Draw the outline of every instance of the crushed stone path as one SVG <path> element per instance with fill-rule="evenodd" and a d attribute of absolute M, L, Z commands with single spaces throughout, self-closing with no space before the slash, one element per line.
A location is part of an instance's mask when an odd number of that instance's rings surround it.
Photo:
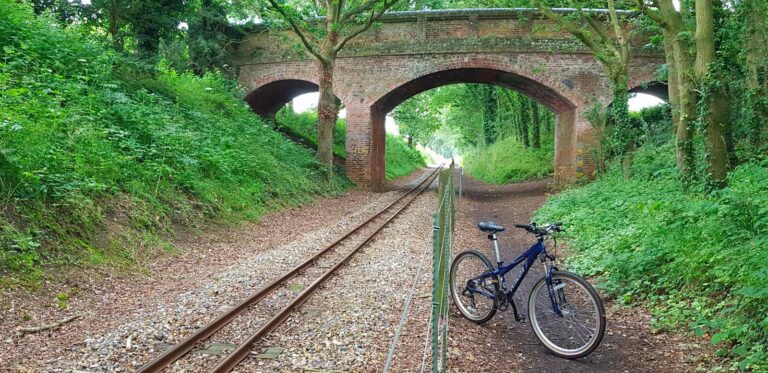
<path fill-rule="evenodd" d="M 177 253 L 155 256 L 142 273 L 121 272 L 114 269 L 78 268 L 59 274 L 36 290 L 0 288 L 0 372 L 59 371 L 73 369 L 88 371 L 132 371 L 144 361 L 149 345 L 173 342 L 192 332 L 227 305 L 237 300 L 263 282 L 274 278 L 277 272 L 289 268 L 320 242 L 331 240 L 385 206 L 419 180 L 424 173 L 420 171 L 387 184 L 388 192 L 378 193 L 354 190 L 337 197 L 319 199 L 310 204 L 265 215 L 260 221 L 233 228 L 213 228 L 201 233 L 190 232 L 181 234 L 174 243 Z M 16 331 L 17 327 L 52 323 L 73 315 L 83 316 L 57 329 L 35 334 L 20 335 Z M 64 310 L 56 306 L 58 293 L 69 294 L 68 307 Z"/>
<path fill-rule="evenodd" d="M 574 361 L 560 358 L 549 353 L 538 341 L 528 323 L 516 322 L 511 311 L 497 313 L 495 317 L 484 325 L 478 325 L 463 318 L 452 304 L 450 314 L 449 370 L 457 372 L 685 372 L 707 371 L 709 351 L 705 340 L 667 333 L 652 334 L 650 327 L 650 314 L 639 308 L 623 308 L 604 298 L 608 322 L 605 336 L 599 348 L 589 356 Z M 533 236 L 513 227 L 515 223 L 529 223 L 533 214 L 545 201 L 551 180 L 535 181 L 504 185 L 489 185 L 465 175 L 463 182 L 463 200 L 458 204 L 454 255 L 466 248 L 478 249 L 489 258 L 494 257 L 485 233 L 477 229 L 477 222 L 491 220 L 507 228 L 499 237 L 502 260 L 509 263 L 535 241 Z M 521 314 L 527 317 L 526 302 L 531 287 L 544 273 L 538 262 L 531 269 L 514 298 Z M 512 284 L 513 278 L 507 277 L 507 283 Z M 507 276 L 514 276 L 514 270 Z"/>

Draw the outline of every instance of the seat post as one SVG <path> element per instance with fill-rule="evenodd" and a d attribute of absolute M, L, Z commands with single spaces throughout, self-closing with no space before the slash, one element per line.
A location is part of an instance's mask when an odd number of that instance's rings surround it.
<path fill-rule="evenodd" d="M 497 263 L 498 266 L 501 262 L 498 244 L 498 241 L 495 233 L 492 233 L 488 235 L 489 240 L 491 240 L 493 245 L 494 250 Z"/>

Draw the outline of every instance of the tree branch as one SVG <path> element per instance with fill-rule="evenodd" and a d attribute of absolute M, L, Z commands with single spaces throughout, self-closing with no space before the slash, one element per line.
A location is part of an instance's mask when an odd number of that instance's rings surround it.
<path fill-rule="evenodd" d="M 658 12 L 650 8 L 646 5 L 644 0 L 637 0 L 637 4 L 641 11 L 658 24 L 663 28 L 667 28 L 666 23 Z"/>
<path fill-rule="evenodd" d="M 597 55 L 603 51 L 597 43 L 589 37 L 571 21 L 567 20 L 555 13 L 549 8 L 542 4 L 541 0 L 534 0 L 535 6 L 548 18 L 553 20 L 569 32 Z"/>
<path fill-rule="evenodd" d="M 611 39 L 605 32 L 600 25 L 595 22 L 594 19 L 587 14 L 583 12 L 582 8 L 578 6 L 577 11 L 581 19 L 587 22 L 590 27 L 599 37 L 603 46 L 619 58 L 621 57 L 620 52 L 614 45 Z"/>
<path fill-rule="evenodd" d="M 630 51 L 628 38 L 625 32 L 621 27 L 615 6 L 615 0 L 607 0 L 610 17 L 613 25 L 615 35 L 618 41 L 621 52 L 621 56 L 622 60 L 629 60 Z"/>
<path fill-rule="evenodd" d="M 334 48 L 334 52 L 339 52 L 349 40 L 364 32 L 369 29 L 373 22 L 379 19 L 384 13 L 387 10 L 397 3 L 400 0 L 385 0 L 380 10 L 371 10 L 370 14 L 367 19 L 365 23 L 356 29 L 346 36 L 342 38 Z"/>
<path fill-rule="evenodd" d="M 344 23 L 349 20 L 355 16 L 372 9 L 379 0 L 368 0 L 368 1 L 346 12 L 341 16 L 340 23 Z"/>
<path fill-rule="evenodd" d="M 313 44 L 310 40 L 310 36 L 306 35 L 301 29 L 294 19 L 274 0 L 268 0 L 270 4 L 289 24 L 293 30 L 297 35 L 300 39 L 305 48 L 316 58 L 322 62 L 327 62 L 325 57 L 320 52 L 317 46 Z"/>
<path fill-rule="evenodd" d="M 38 326 L 26 327 L 18 327 L 17 331 L 23 334 L 34 333 L 45 331 L 51 329 L 56 329 L 67 323 L 71 322 L 78 319 L 83 315 L 76 315 L 70 316 L 59 321 L 51 324 L 47 324 Z"/>

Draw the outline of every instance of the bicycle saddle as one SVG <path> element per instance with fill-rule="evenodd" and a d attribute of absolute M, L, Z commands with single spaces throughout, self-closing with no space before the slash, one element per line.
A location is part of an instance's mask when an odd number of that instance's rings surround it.
<path fill-rule="evenodd" d="M 505 230 L 505 228 L 493 222 L 479 222 L 478 227 L 481 231 L 491 233 L 501 232 Z"/>

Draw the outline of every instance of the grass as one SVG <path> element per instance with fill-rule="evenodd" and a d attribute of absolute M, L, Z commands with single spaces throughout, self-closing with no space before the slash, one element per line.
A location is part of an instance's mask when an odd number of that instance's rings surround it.
<path fill-rule="evenodd" d="M 508 137 L 487 147 L 475 149 L 463 155 L 463 165 L 468 173 L 472 176 L 488 183 L 497 184 L 502 184 L 534 179 L 545 178 L 553 173 L 553 144 L 549 143 L 543 144 L 540 149 L 526 148 L 512 137 Z"/>
<path fill-rule="evenodd" d="M 317 144 L 317 126 L 318 120 L 316 111 L 308 111 L 301 113 L 296 113 L 292 110 L 286 107 L 278 112 L 276 116 L 276 122 L 280 128 L 308 143 L 312 145 L 316 148 Z M 346 129 L 346 124 L 344 119 L 338 119 L 334 130 L 333 143 L 333 152 L 336 157 L 346 159 L 345 139 Z"/>
<path fill-rule="evenodd" d="M 626 182 L 617 166 L 592 184 L 564 192 L 549 199 L 537 214 L 540 221 L 565 221 L 567 229 L 567 241 L 574 254 L 568 259 L 570 268 L 584 275 L 597 276 L 604 291 L 620 303 L 649 305 L 654 313 L 653 326 L 658 329 L 687 329 L 699 336 L 704 336 L 720 349 L 716 353 L 731 363 L 730 369 L 761 371 L 768 369 L 768 286 L 765 281 L 768 276 L 768 164 L 765 160 L 742 164 L 729 174 L 729 188 L 711 192 L 702 185 L 683 189 L 675 165 L 673 144 L 646 146 L 637 152 L 633 166 L 633 178 Z"/>
<path fill-rule="evenodd" d="M 233 82 L 218 74 L 200 76 L 172 71 L 164 66 L 147 66 L 91 41 L 86 33 L 74 27 L 64 29 L 51 20 L 34 15 L 29 4 L 0 0 L 0 175 L 0 275 L 4 284 L 37 284 L 49 269 L 70 265 L 103 265 L 130 266 L 151 260 L 156 254 L 172 247 L 167 242 L 176 223 L 201 228 L 208 224 L 236 224 L 243 220 L 254 220 L 273 209 L 305 203 L 321 195 L 337 194 L 350 185 L 344 178 L 325 182 L 323 167 L 311 151 L 292 143 L 253 114 L 242 100 L 243 93 Z"/>

